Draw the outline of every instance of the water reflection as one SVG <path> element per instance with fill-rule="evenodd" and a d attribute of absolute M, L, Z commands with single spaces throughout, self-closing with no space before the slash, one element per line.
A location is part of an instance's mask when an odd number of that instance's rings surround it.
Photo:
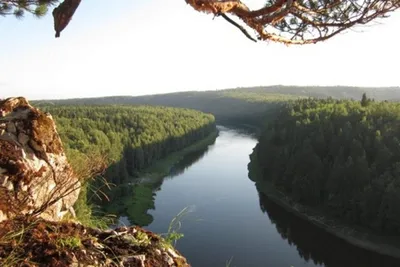
<path fill-rule="evenodd" d="M 332 235 L 306 221 L 299 218 L 280 207 L 270 200 L 262 191 L 262 190 L 256 182 L 256 186 L 259 196 L 261 210 L 268 215 L 270 219 L 283 239 L 287 240 L 289 244 L 296 247 L 299 255 L 306 261 L 312 261 L 316 264 L 323 266 L 330 267 L 396 267 L 400 266 L 400 260 L 395 259 L 374 253 L 355 247 Z"/>
<path fill-rule="evenodd" d="M 161 178 L 144 178 L 135 180 L 128 184 L 122 184 L 113 190 L 113 201 L 110 203 L 105 206 L 107 213 L 118 215 L 116 216 L 123 219 L 122 224 L 126 224 L 144 226 L 150 225 L 154 219 L 152 215 L 148 213 L 151 210 L 155 210 L 155 203 L 156 192 L 160 190 L 165 179 L 171 179 L 182 174 L 192 165 L 204 157 L 207 153 L 211 145 L 199 150 L 191 153 L 182 158 L 179 162 L 172 167 L 168 176 Z"/>
<path fill-rule="evenodd" d="M 186 156 L 171 168 L 170 173 L 166 178 L 165 176 L 166 179 L 170 178 L 174 178 L 176 176 L 183 174 L 187 169 L 208 154 L 208 147 L 205 147 L 207 148 L 197 151 L 195 151 Z"/>

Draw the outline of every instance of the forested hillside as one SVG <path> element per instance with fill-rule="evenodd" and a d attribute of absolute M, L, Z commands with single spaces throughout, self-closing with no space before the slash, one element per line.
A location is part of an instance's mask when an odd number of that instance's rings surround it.
<path fill-rule="evenodd" d="M 332 215 L 352 223 L 365 226 L 380 232 L 399 235 L 400 229 L 400 103 L 372 102 L 366 98 L 362 101 L 302 99 L 288 104 L 282 109 L 276 119 L 268 123 L 252 156 L 252 161 L 257 161 L 261 168 L 260 178 L 268 181 L 291 197 L 294 201 L 319 208 Z"/>
<path fill-rule="evenodd" d="M 204 112 L 211 113 L 215 116 L 218 123 L 229 124 L 241 124 L 260 125 L 266 113 L 272 112 L 284 102 L 301 98 L 309 97 L 322 98 L 331 97 L 341 99 L 349 98 L 359 99 L 364 92 L 376 100 L 386 100 L 395 101 L 400 100 L 400 91 L 398 87 L 377 88 L 347 87 L 342 86 L 328 87 L 317 87 L 309 86 L 305 87 L 295 86 L 278 86 L 264 86 L 221 90 L 207 91 L 193 91 L 164 94 L 140 96 L 116 96 L 93 98 L 36 101 L 37 103 L 77 105 L 106 104 L 139 104 L 169 106 L 196 109 Z"/>
<path fill-rule="evenodd" d="M 363 93 L 366 93 L 370 98 L 381 101 L 385 100 L 392 101 L 400 101 L 400 87 L 364 87 L 342 86 L 285 86 L 277 85 L 275 86 L 265 86 L 242 88 L 223 90 L 223 91 L 227 92 L 231 91 L 244 94 L 248 93 L 261 95 L 266 94 L 278 94 L 286 96 L 298 97 L 298 96 L 302 97 L 325 98 L 331 97 L 337 99 L 359 99 Z"/>
<path fill-rule="evenodd" d="M 164 107 L 121 105 L 93 106 L 61 106 L 44 106 L 40 108 L 50 113 L 55 119 L 59 133 L 66 149 L 69 158 L 75 166 L 88 160 L 81 160 L 86 157 L 105 157 L 109 165 L 104 176 L 108 184 L 114 184 L 109 191 L 102 180 L 95 180 L 90 183 L 90 187 L 98 195 L 105 194 L 110 201 L 102 202 L 93 197 L 93 192 L 84 187 L 78 203 L 77 211 L 79 218 L 93 212 L 93 208 L 86 208 L 95 203 L 101 204 L 103 212 L 107 214 L 118 214 L 128 216 L 132 224 L 141 225 L 147 225 L 152 221 L 152 217 L 147 213 L 149 209 L 154 208 L 154 192 L 162 182 L 161 178 L 141 184 L 137 179 L 143 170 L 147 170 L 159 161 L 186 149 L 196 143 L 199 148 L 191 148 L 196 151 L 203 149 L 216 138 L 216 127 L 213 115 L 187 109 Z"/>
<path fill-rule="evenodd" d="M 160 95 L 153 95 L 137 97 L 121 96 L 98 98 L 78 99 L 47 101 L 41 101 L 36 103 L 40 105 L 47 104 L 60 105 L 58 104 L 73 105 L 89 105 L 94 104 L 98 105 L 121 104 L 138 104 L 164 106 L 187 108 L 199 110 L 208 113 L 212 113 L 215 117 L 218 123 L 231 123 L 238 124 L 242 123 L 251 124 L 258 124 L 264 115 L 269 110 L 273 110 L 280 103 L 285 100 L 296 99 L 297 97 L 286 96 L 275 94 L 261 96 L 260 94 L 247 93 L 245 94 L 233 92 L 220 93 L 218 92 L 211 91 L 207 92 L 193 92 L 175 93 Z"/>
<path fill-rule="evenodd" d="M 56 121 L 59 133 L 67 150 L 71 153 L 94 154 L 108 155 L 110 162 L 119 162 L 119 164 L 113 164 L 108 170 L 107 175 L 113 183 L 119 184 L 134 176 L 141 170 L 149 166 L 157 160 L 166 156 L 208 136 L 211 132 L 215 131 L 215 121 L 212 115 L 192 110 L 162 107 L 113 105 L 115 106 L 48 106 L 43 109 L 51 113 Z"/>

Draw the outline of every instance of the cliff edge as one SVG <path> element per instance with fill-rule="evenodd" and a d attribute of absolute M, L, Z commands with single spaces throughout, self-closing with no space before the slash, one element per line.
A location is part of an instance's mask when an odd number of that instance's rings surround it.
<path fill-rule="evenodd" d="M 73 172 L 66 158 L 60 138 L 56 130 L 55 124 L 50 114 L 46 114 L 31 106 L 25 98 L 17 97 L 0 100 L 0 221 L 13 218 L 17 215 L 39 215 L 47 220 L 59 221 L 71 209 L 78 197 L 80 189 L 80 182 Z"/>
<path fill-rule="evenodd" d="M 50 114 L 42 112 L 30 105 L 26 99 L 22 97 L 0 99 L 0 266 L 135 266 L 144 267 L 149 266 L 184 267 L 189 266 L 185 258 L 160 236 L 139 227 L 123 227 L 104 231 L 83 226 L 82 224 L 63 220 L 64 215 L 69 212 L 74 215 L 73 206 L 79 195 L 81 183 L 69 164 L 54 122 Z"/>

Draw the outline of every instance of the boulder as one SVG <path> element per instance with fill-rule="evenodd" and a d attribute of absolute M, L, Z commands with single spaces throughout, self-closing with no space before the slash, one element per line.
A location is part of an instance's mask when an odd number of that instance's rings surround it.
<path fill-rule="evenodd" d="M 0 100 L 0 221 L 13 218 L 19 215 L 37 215 L 48 220 L 59 221 L 72 207 L 79 195 L 80 183 L 78 178 L 73 172 L 68 162 L 54 122 L 50 114 L 42 112 L 30 105 L 26 99 L 22 97 Z"/>

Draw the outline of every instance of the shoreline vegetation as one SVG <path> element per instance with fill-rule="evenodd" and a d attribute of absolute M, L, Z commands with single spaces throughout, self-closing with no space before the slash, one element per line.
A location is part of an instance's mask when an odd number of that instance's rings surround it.
<path fill-rule="evenodd" d="M 377 235 L 365 229 L 360 229 L 360 227 L 353 227 L 334 219 L 329 218 L 320 211 L 300 204 L 295 202 L 289 197 L 275 188 L 270 183 L 262 181 L 257 181 L 255 184 L 259 191 L 265 194 L 269 199 L 282 208 L 298 217 L 311 223 L 315 226 L 345 241 L 354 246 L 373 252 L 398 259 L 400 259 L 400 243 L 393 238 Z"/>
<path fill-rule="evenodd" d="M 249 179 L 253 181 L 258 191 L 262 193 L 281 208 L 303 220 L 304 220 L 334 236 L 356 247 L 382 255 L 400 259 L 400 243 L 397 237 L 377 235 L 364 227 L 356 226 L 343 222 L 336 218 L 333 218 L 326 214 L 321 210 L 304 205 L 301 204 L 293 200 L 290 196 L 279 190 L 270 182 L 262 180 L 260 168 L 257 157 L 256 147 L 250 157 L 251 161 L 248 165 L 249 175 Z"/>
<path fill-rule="evenodd" d="M 399 207 L 400 191 L 400 142 L 398 138 L 400 131 L 399 125 L 400 111 L 400 103 L 378 102 L 368 98 L 365 93 L 360 101 L 327 99 L 303 99 L 288 103 L 282 107 L 273 119 L 264 120 L 266 125 L 251 156 L 249 172 L 250 177 L 271 200 L 326 231 L 357 247 L 400 259 L 400 211 Z M 256 171 L 251 165 L 259 166 Z"/>
<path fill-rule="evenodd" d="M 174 152 L 170 154 L 164 158 L 158 160 L 151 166 L 139 172 L 138 176 L 140 180 L 144 179 L 148 179 L 155 180 L 164 178 L 170 174 L 172 169 L 181 161 L 187 156 L 191 154 L 199 151 L 206 148 L 214 143 L 219 134 L 219 130 L 215 130 L 203 139 L 196 142 L 181 150 Z"/>
<path fill-rule="evenodd" d="M 107 214 L 113 214 L 118 215 L 110 225 L 114 225 L 118 224 L 119 218 L 124 215 L 132 225 L 147 226 L 153 221 L 153 216 L 147 212 L 155 207 L 155 196 L 158 189 L 162 184 L 165 178 L 180 172 L 198 160 L 207 150 L 210 145 L 214 144 L 219 132 L 216 128 L 214 131 L 204 138 L 194 143 L 183 149 L 170 154 L 166 157 L 157 161 L 147 168 L 137 173 L 138 177 L 112 188 L 110 195 L 117 196 L 103 205 L 104 212 Z"/>

